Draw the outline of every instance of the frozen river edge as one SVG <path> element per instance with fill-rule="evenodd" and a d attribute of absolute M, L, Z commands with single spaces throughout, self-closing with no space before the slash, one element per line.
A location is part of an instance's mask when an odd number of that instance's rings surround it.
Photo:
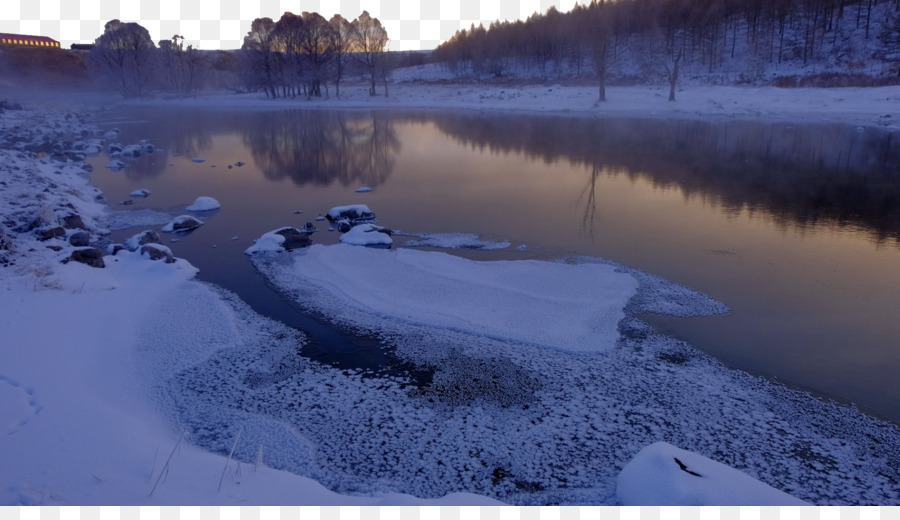
<path fill-rule="evenodd" d="M 467 465 L 466 460 L 453 460 L 453 469 L 429 474 L 423 486 L 434 486 L 437 481 L 453 488 L 455 481 L 475 478 L 477 491 L 517 503 L 615 503 L 615 476 L 627 460 L 648 443 L 661 439 L 710 456 L 815 503 L 896 503 L 896 477 L 897 429 L 865 417 L 851 409 L 830 405 L 764 381 L 727 370 L 684 345 L 657 336 L 633 316 L 644 310 L 633 300 L 627 319 L 622 321 L 623 341 L 609 360 L 583 358 L 573 365 L 565 353 L 529 350 L 535 357 L 526 361 L 517 346 L 488 338 L 490 353 L 503 353 L 489 360 L 488 369 L 523 374 L 528 381 L 537 380 L 540 398 L 532 417 L 543 417 L 546 424 L 536 429 L 527 426 L 502 442 L 510 443 L 514 437 L 525 448 L 506 462 L 481 470 L 459 470 Z M 273 388 L 245 376 L 282 377 L 270 363 L 297 345 L 278 336 L 290 332 L 249 314 L 247 309 L 219 292 L 193 282 L 178 282 L 157 290 L 146 287 L 131 296 L 148 298 L 149 302 L 134 307 L 135 311 L 168 299 L 168 305 L 151 309 L 152 325 L 129 320 L 141 332 L 136 351 L 150 353 L 148 358 L 138 357 L 143 368 L 156 366 L 146 387 L 158 391 L 189 379 L 192 385 L 204 383 L 204 378 L 188 378 L 187 373 L 209 362 L 223 370 L 207 372 L 244 384 L 253 383 L 247 392 L 216 383 L 213 387 L 223 400 L 207 403 L 208 408 L 190 406 L 191 413 L 202 411 L 217 419 L 228 416 L 237 421 L 204 441 L 217 450 L 225 453 L 239 430 L 243 439 L 273 439 L 286 445 L 281 449 L 267 450 L 263 460 L 269 466 L 289 466 L 271 451 L 306 462 L 303 444 L 325 431 L 284 437 L 284 424 L 274 424 L 268 419 L 248 418 L 248 410 L 235 410 L 229 396 L 248 396 L 246 405 Z M 42 301 L 47 292 L 35 290 L 38 279 L 51 292 L 61 290 L 59 300 L 73 300 L 86 293 L 102 301 L 101 288 L 105 283 L 126 290 L 128 285 L 111 281 L 78 265 L 56 266 L 60 257 L 40 251 L 28 259 L 48 270 L 31 270 L 29 282 L 3 279 L 8 294 L 20 295 L 26 310 L 34 297 Z M 329 433 L 334 439 L 313 441 L 337 454 L 328 464 L 321 464 L 305 471 L 331 487 L 350 493 L 365 493 L 383 497 L 385 492 L 400 489 L 422 496 L 440 496 L 445 490 L 431 488 L 413 489 L 393 476 L 373 474 L 375 478 L 345 478 L 341 465 L 359 466 L 339 453 L 363 434 L 351 424 Z M 370 388 L 371 379 L 351 374 L 320 374 L 317 369 L 309 369 L 306 389 L 322 393 L 320 407 L 331 398 L 344 407 L 351 404 L 345 400 L 359 392 L 378 394 L 368 398 L 381 412 L 394 410 L 382 400 L 407 397 L 402 382 L 381 382 L 385 388 Z M 85 491 L 74 482 L 30 475 L 28 486 L 11 483 L 8 489 L 16 491 L 11 503 L 34 501 L 40 503 L 58 495 L 108 497 L 113 502 L 166 503 L 166 497 L 173 503 L 192 501 L 180 492 L 165 494 L 166 485 L 143 502 L 123 489 L 120 496 Z M 27 369 L 16 373 L 16 367 L 45 361 L 4 353 L 13 357 L 2 375 L 12 394 L 19 388 L 32 397 L 25 403 L 38 402 L 44 418 L 57 406 L 44 393 L 56 394 L 33 381 L 50 380 Z M 484 410 L 460 415 L 454 406 L 440 407 L 445 419 L 475 425 L 462 427 L 470 440 L 482 441 L 478 428 L 491 429 L 489 421 L 497 420 Z M 483 343 L 451 330 L 442 340 L 458 342 L 460 359 L 485 359 Z M 188 300 L 203 301 L 227 319 L 220 317 L 207 322 L 186 319 L 195 310 L 184 307 Z M 608 362 L 614 376 L 599 399 L 594 392 L 599 387 L 589 379 L 595 375 L 597 361 Z M 539 462 L 561 457 L 581 461 L 572 476 L 560 472 L 569 468 L 558 468 L 541 477 L 533 477 L 552 465 Z M 320 494 L 307 496 L 312 502 L 375 503 L 385 499 L 338 497 L 312 487 Z M 411 331 L 410 337 L 391 336 L 397 347 L 415 352 L 415 338 L 434 337 L 434 330 Z M 589 451 L 557 437 L 560 427 L 582 437 L 595 439 Z M 51 445 L 35 442 L 13 457 L 22 457 L 36 467 L 45 469 L 49 464 L 35 463 L 36 451 Z M 155 276 L 183 279 L 191 270 L 181 262 L 164 274 L 163 267 L 154 267 Z M 432 412 L 421 407 L 414 412 L 400 411 L 385 414 L 393 420 L 413 421 Z M 663 281 L 643 281 L 639 295 L 653 294 L 668 287 Z M 44 168 L 31 158 L 8 157 L 6 163 L 21 168 Z M 504 424 L 512 427 L 524 425 L 516 414 L 499 412 Z M 241 458 L 252 465 L 258 453 L 250 440 Z M 69 170 L 57 175 L 52 164 L 48 164 L 47 178 L 83 175 Z M 493 446 L 491 455 L 516 452 L 508 446 L 497 446 L 485 440 L 484 446 Z M 251 487 L 244 484 L 242 491 L 224 496 L 211 495 L 215 499 L 236 500 Z M 327 427 L 332 417 L 316 412 L 308 416 Z M 194 349 L 178 352 L 161 350 L 162 346 L 195 345 Z M 275 407 L 289 403 L 297 394 L 288 393 L 273 402 Z M 159 430 L 149 442 L 168 441 L 172 434 Z M 78 317 L 102 330 L 109 325 L 88 316 Z M 102 335 L 97 329 L 80 336 L 86 344 Z M 557 445 L 550 453 L 530 451 L 537 445 Z M 179 336 L 187 330 L 205 338 L 189 340 Z M 121 324 L 112 329 L 128 340 L 127 327 Z M 22 330 L 19 344 L 30 345 L 28 330 Z M 42 421 L 27 421 L 16 431 L 37 426 Z M 196 329 L 196 323 L 210 323 L 215 330 Z M 55 464 L 74 463 L 57 453 Z M 41 344 L 31 350 L 47 354 L 48 344 Z M 608 430 L 591 429 L 596 421 L 609 426 Z M 551 403 L 568 403 L 565 410 L 554 409 Z M 389 428 L 377 434 L 385 437 L 398 431 Z M 93 196 L 86 185 L 72 188 Z M 635 399 L 621 401 L 626 388 Z M 135 359 L 125 359 L 117 368 L 128 367 Z M 24 285 L 36 295 L 16 292 Z M 107 482 L 102 470 L 93 479 Z M 176 392 L 172 398 L 177 407 L 182 396 Z M 17 246 L 16 254 L 28 252 L 25 246 Z M 265 502 L 267 494 L 249 496 Z M 23 490 L 46 489 L 45 495 Z M 586 414 L 586 419 L 570 420 L 577 414 Z M 54 458 L 53 452 L 43 452 L 40 457 Z M 219 410 L 224 403 L 231 403 L 225 413 Z M 174 319 L 175 329 L 162 325 Z M 664 302 L 664 298 L 649 298 L 649 302 Z M 407 449 L 408 444 L 394 446 L 395 450 Z M 242 351 L 249 345 L 258 346 L 256 350 Z M 253 359 L 236 359 L 229 356 L 249 356 Z M 44 300 L 45 309 L 56 304 Z M 96 213 L 97 222 L 102 224 L 102 214 Z M 272 345 L 262 345 L 264 339 L 272 340 Z M 822 418 L 830 416 L 827 424 L 820 424 Z M 179 331 L 173 336 L 160 331 Z M 109 380 L 100 386 L 114 387 Z M 126 470 L 124 466 L 106 471 Z M 221 458 L 209 466 L 222 464 Z M 342 385 L 330 391 L 329 385 Z M 181 417 L 188 424 L 194 419 Z"/>

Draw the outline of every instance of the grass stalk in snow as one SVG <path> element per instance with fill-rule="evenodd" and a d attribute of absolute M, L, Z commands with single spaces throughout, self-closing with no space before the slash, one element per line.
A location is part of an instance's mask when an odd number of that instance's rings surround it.
<path fill-rule="evenodd" d="M 228 458 L 226 460 L 220 480 L 218 488 L 216 493 L 220 492 L 222 483 L 229 464 L 232 458 L 238 442 L 241 436 L 242 430 L 239 430 L 229 454 Z"/>
<path fill-rule="evenodd" d="M 164 475 L 168 473 L 169 466 L 172 459 L 175 453 L 186 434 L 184 431 L 178 441 L 174 447 L 155 482 L 153 488 L 148 496 L 152 496 L 154 492 Z"/>

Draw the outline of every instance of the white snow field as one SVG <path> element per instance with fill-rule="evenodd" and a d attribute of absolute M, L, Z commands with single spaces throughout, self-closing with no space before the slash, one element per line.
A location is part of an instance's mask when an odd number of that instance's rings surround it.
<path fill-rule="evenodd" d="M 303 333 L 257 315 L 232 294 L 192 279 L 197 270 L 183 259 L 168 264 L 128 250 L 102 255 L 103 269 L 65 260 L 85 253 L 69 241 L 78 231 L 88 232 L 92 244 L 103 245 L 108 228 L 126 228 L 121 216 L 113 216 L 78 162 L 55 162 L 40 144 L 98 134 L 77 114 L 32 109 L 0 113 L 0 182 L 0 314 L 4 340 L 0 349 L 0 461 L 0 505 L 196 504 L 367 505 L 406 504 L 511 504 L 770 503 L 779 491 L 812 504 L 899 505 L 900 428 L 856 411 L 726 367 L 683 343 L 657 334 L 638 317 L 646 311 L 686 316 L 728 312 L 720 303 L 651 275 L 589 257 L 553 262 L 476 262 L 438 253 L 408 249 L 382 250 L 338 244 L 285 251 L 272 236 L 249 258 L 288 297 L 337 325 L 383 341 L 395 365 L 379 370 L 338 369 L 297 355 L 307 340 Z M 624 108 L 656 117 L 766 116 L 779 109 L 808 118 L 834 117 L 858 124 L 884 124 L 884 100 L 900 99 L 900 89 L 788 91 L 725 89 L 681 96 L 677 109 L 653 113 L 656 102 L 623 101 L 648 90 L 620 90 Z M 403 106 L 401 87 L 421 106 L 480 108 L 468 88 L 397 86 L 383 106 Z M 506 106 L 512 110 L 582 111 L 592 92 L 573 88 L 558 98 L 551 87 L 518 89 L 519 94 L 537 98 Z M 640 451 L 661 441 L 680 447 L 658 450 L 702 474 L 716 475 L 721 488 L 671 478 L 671 470 Z M 222 100 L 255 108 L 290 106 L 246 95 L 190 101 L 214 106 Z M 139 224 L 158 231 L 172 216 L 134 212 Z M 348 95 L 348 100 L 321 106 L 373 106 L 369 99 Z M 725 492 L 737 485 L 747 493 L 738 498 Z M 765 484 L 745 484 L 732 470 Z M 740 97 L 734 108 L 721 101 Z"/>

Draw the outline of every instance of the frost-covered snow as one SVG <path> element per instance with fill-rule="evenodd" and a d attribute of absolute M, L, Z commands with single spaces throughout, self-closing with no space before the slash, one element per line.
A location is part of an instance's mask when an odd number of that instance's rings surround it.
<path fill-rule="evenodd" d="M 206 196 L 201 196 L 196 198 L 194 202 L 190 206 L 186 207 L 186 210 L 191 211 L 209 211 L 221 208 L 221 205 L 219 201 L 212 197 Z"/>
<path fill-rule="evenodd" d="M 769 486 L 737 470 L 698 454 L 683 450 L 664 442 L 657 442 L 643 449 L 624 467 L 617 480 L 617 494 L 622 505 L 738 506 L 742 505 L 765 506 L 794 506 L 810 504 Z"/>
<path fill-rule="evenodd" d="M 494 250 L 506 249 L 511 245 L 509 241 L 495 241 L 483 240 L 479 235 L 472 233 L 416 233 L 404 235 L 416 237 L 419 239 L 407 241 L 403 246 L 412 247 L 429 247 L 455 249 Z"/>

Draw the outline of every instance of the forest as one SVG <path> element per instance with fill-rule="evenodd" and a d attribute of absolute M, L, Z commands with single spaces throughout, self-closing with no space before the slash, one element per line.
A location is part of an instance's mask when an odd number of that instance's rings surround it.
<path fill-rule="evenodd" d="M 570 12 L 560 12 L 553 8 L 524 20 L 497 22 L 460 31 L 435 50 L 433 59 L 446 63 L 455 74 L 498 77 L 536 70 L 545 77 L 580 77 L 596 79 L 600 101 L 605 100 L 605 84 L 648 83 L 664 77 L 673 91 L 682 71 L 688 69 L 693 76 L 710 83 L 773 83 L 779 86 L 797 86 L 800 81 L 818 81 L 817 86 L 843 86 L 850 81 L 867 85 L 896 83 L 900 67 L 900 0 L 593 0 L 588 4 L 578 4 Z"/>

